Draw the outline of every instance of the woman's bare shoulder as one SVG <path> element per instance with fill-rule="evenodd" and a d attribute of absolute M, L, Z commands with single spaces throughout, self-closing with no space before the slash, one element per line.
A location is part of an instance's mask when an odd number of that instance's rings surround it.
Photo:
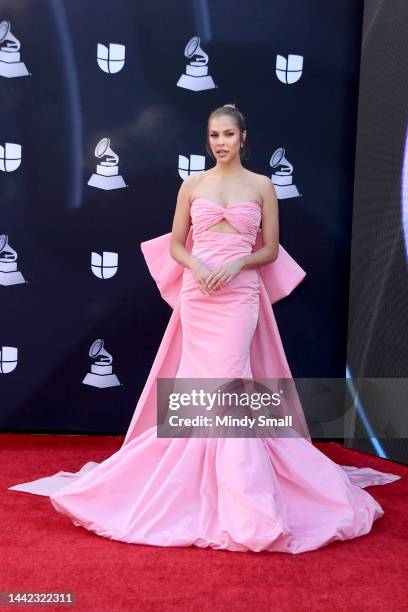
<path fill-rule="evenodd" d="M 262 174 L 250 171 L 249 171 L 254 181 L 257 182 L 259 183 L 257 184 L 265 184 L 266 181 L 270 181 L 271 180 L 270 177 L 267 176 Z"/>
<path fill-rule="evenodd" d="M 262 174 L 251 171 L 246 169 L 247 172 L 248 182 L 253 188 L 254 192 L 258 194 L 257 196 L 260 203 L 263 205 L 263 201 L 268 195 L 268 187 L 271 182 L 270 178 Z"/>
<path fill-rule="evenodd" d="M 204 171 L 194 172 L 192 174 L 188 175 L 186 179 L 184 179 L 184 183 L 189 186 L 194 186 L 201 182 L 203 178 L 207 176 L 210 172 L 209 169 L 208 171 Z"/>
<path fill-rule="evenodd" d="M 197 191 L 204 180 L 209 176 L 210 170 L 206 170 L 208 171 L 203 171 L 195 172 L 189 175 L 185 180 L 186 185 L 188 189 L 188 193 L 190 200 L 190 205 L 194 198 Z"/>
<path fill-rule="evenodd" d="M 253 173 L 255 182 L 258 189 L 263 199 L 265 199 L 276 196 L 275 188 L 272 181 L 270 177 L 259 173 Z"/>

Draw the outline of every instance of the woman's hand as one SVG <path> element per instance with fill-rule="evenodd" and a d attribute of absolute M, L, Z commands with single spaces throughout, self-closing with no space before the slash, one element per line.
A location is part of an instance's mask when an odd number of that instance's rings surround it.
<path fill-rule="evenodd" d="M 207 287 L 211 290 L 216 291 L 224 286 L 228 283 L 242 270 L 244 264 L 243 259 L 239 258 L 238 259 L 232 260 L 225 263 L 217 270 L 210 273 L 206 280 L 207 282 Z"/>
<path fill-rule="evenodd" d="M 190 268 L 192 273 L 193 277 L 197 283 L 202 293 L 211 295 L 215 292 L 208 287 L 207 288 L 206 281 L 211 272 L 211 269 L 198 260 L 196 260 Z"/>

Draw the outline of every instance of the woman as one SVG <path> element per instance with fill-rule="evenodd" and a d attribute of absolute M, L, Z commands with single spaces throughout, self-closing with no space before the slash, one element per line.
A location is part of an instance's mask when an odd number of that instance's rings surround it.
<path fill-rule="evenodd" d="M 395 481 L 400 477 L 364 468 L 337 465 L 312 445 L 303 412 L 295 393 L 289 406 L 295 423 L 284 435 L 243 437 L 159 437 L 156 420 L 157 378 L 174 378 L 182 386 L 186 379 L 237 380 L 291 378 L 290 371 L 270 304 L 289 294 L 306 275 L 278 242 L 278 207 L 274 187 L 268 178 L 243 169 L 241 161 L 247 150 L 247 135 L 244 118 L 234 105 L 224 105 L 211 113 L 208 123 L 208 152 L 217 160 L 213 169 L 188 177 L 180 188 L 171 233 L 141 243 L 143 254 L 163 297 L 174 309 L 121 449 L 101 463 L 89 462 L 78 473 L 61 472 L 50 477 L 10 488 L 49 496 L 54 508 L 71 519 L 73 523 L 105 537 L 126 542 L 165 546 L 194 546 L 237 551 L 274 551 L 296 553 L 316 549 L 334 540 L 351 539 L 370 532 L 373 522 L 383 514 L 382 507 L 362 487 Z"/>

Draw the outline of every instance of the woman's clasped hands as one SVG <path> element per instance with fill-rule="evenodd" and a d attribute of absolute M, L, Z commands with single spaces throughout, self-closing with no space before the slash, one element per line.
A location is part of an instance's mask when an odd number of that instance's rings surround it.
<path fill-rule="evenodd" d="M 211 295 L 223 287 L 228 283 L 242 270 L 244 263 L 241 257 L 233 260 L 226 262 L 216 270 L 212 271 L 203 263 L 197 260 L 193 265 L 191 269 L 192 274 L 198 285 L 202 293 Z"/>

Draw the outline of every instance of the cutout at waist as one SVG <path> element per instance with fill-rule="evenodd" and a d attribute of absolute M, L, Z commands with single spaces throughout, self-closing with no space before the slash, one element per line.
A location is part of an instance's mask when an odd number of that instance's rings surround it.
<path fill-rule="evenodd" d="M 223 219 L 221 220 L 215 224 L 209 227 L 206 231 L 221 233 L 238 234 L 242 234 L 238 230 L 231 225 L 227 220 Z M 220 227 L 226 228 L 224 230 L 220 230 L 215 228 Z"/>

